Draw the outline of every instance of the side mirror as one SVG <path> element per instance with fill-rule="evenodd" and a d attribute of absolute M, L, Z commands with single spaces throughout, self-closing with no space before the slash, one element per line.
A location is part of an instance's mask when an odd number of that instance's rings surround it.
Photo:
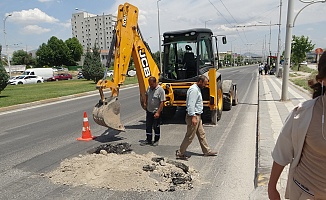
<path fill-rule="evenodd" d="M 227 40 L 225 36 L 223 36 L 222 39 L 222 43 L 225 44 L 227 43 Z"/>

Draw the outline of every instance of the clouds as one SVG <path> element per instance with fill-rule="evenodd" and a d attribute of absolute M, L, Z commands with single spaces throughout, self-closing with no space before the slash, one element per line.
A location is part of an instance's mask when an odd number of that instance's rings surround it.
<path fill-rule="evenodd" d="M 52 30 L 45 28 L 43 28 L 37 25 L 28 25 L 23 28 L 23 32 L 26 34 L 37 34 L 37 35 L 49 32 Z"/>
<path fill-rule="evenodd" d="M 160 30 L 161 36 L 164 32 L 169 31 L 193 28 L 202 28 L 206 27 L 212 30 L 214 34 L 227 35 L 228 41 L 234 41 L 232 45 L 240 50 L 239 45 L 244 49 L 249 48 L 244 44 L 251 43 L 256 43 L 251 48 L 260 51 L 270 33 L 270 27 L 254 27 L 236 28 L 237 25 L 251 25 L 256 24 L 260 21 L 273 24 L 277 24 L 279 19 L 279 6 L 280 0 L 253 0 L 249 1 L 229 0 L 163 0 L 159 1 L 155 0 L 129 0 L 127 1 L 139 8 L 139 13 L 138 23 L 141 29 L 144 38 L 150 38 L 148 42 L 153 51 L 158 50 L 159 39 L 158 32 L 158 6 L 159 8 Z M 98 0 L 90 2 L 89 0 L 68 1 L 58 0 L 38 0 L 20 1 L 21 3 L 13 5 L 9 0 L 1 1 L 2 15 L 12 13 L 12 16 L 8 17 L 6 26 L 9 32 L 16 32 L 22 39 L 24 33 L 30 42 L 32 37 L 31 33 L 38 34 L 35 39 L 35 43 L 40 43 L 40 37 L 44 41 L 53 35 L 63 38 L 67 38 L 72 37 L 71 30 L 71 17 L 74 12 L 76 7 L 83 8 L 94 15 L 111 14 L 116 15 L 118 6 L 125 3 L 125 0 L 114 0 L 104 1 Z M 322 41 L 322 46 L 326 46 L 323 34 L 326 30 L 324 25 L 326 20 L 322 17 L 326 11 L 326 3 L 322 4 L 320 3 L 309 6 L 303 10 L 297 18 L 293 32 L 296 35 L 304 35 L 314 38 L 314 42 Z M 283 1 L 281 35 L 281 39 L 284 40 L 285 34 L 287 11 L 287 1 Z M 277 48 L 277 42 L 278 26 L 272 26 L 271 46 L 272 50 Z M 295 1 L 294 4 L 294 13 L 297 14 L 305 4 Z M 229 43 L 221 47 L 222 51 L 231 49 L 231 44 Z M 15 28 L 15 31 L 10 31 L 10 28 Z M 8 35 L 9 41 L 12 36 Z"/>
<path fill-rule="evenodd" d="M 11 21 L 15 21 L 14 22 L 27 24 L 34 23 L 55 23 L 59 22 L 59 20 L 53 17 L 48 15 L 37 8 L 35 8 L 33 9 L 19 11 L 16 11 L 12 12 Z M 41 0 L 44 1 L 49 1 L 47 0 Z"/>

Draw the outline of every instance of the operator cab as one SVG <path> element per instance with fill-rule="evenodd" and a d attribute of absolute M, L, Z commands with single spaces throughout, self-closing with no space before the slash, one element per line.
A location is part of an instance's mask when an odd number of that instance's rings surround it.
<path fill-rule="evenodd" d="M 172 82 L 185 81 L 195 81 L 197 76 L 205 73 L 211 68 L 218 68 L 217 47 L 217 41 L 210 29 L 202 28 L 193 29 L 169 32 L 163 33 L 164 41 L 164 48 L 162 76 L 161 79 L 165 82 L 174 81 Z M 213 47 L 213 39 L 215 39 L 215 44 Z M 227 41 L 223 38 L 223 43 Z"/>

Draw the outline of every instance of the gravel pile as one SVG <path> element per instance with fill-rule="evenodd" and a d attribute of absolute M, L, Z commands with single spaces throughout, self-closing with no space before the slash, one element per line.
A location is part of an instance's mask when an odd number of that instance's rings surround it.
<path fill-rule="evenodd" d="M 144 155 L 140 155 L 132 152 L 130 144 L 126 143 L 121 143 L 116 145 L 112 145 L 108 144 L 97 147 L 95 153 L 80 156 L 62 161 L 59 168 L 45 175 L 47 177 L 51 179 L 54 183 L 75 186 L 86 186 L 98 188 L 104 188 L 112 190 L 125 191 L 159 191 L 163 192 L 167 191 L 186 190 L 192 189 L 194 185 L 199 184 L 199 176 L 198 172 L 183 163 L 161 157 L 151 152 Z"/>

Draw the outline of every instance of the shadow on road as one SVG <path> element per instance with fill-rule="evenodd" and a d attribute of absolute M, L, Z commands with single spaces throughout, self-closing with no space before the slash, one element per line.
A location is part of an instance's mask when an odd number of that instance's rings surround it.
<path fill-rule="evenodd" d="M 110 129 L 108 129 L 103 133 L 99 136 L 97 136 L 94 140 L 102 143 L 118 141 L 125 139 L 124 137 L 118 136 L 119 135 L 121 131 L 116 130 L 112 129 L 108 128 Z"/>

